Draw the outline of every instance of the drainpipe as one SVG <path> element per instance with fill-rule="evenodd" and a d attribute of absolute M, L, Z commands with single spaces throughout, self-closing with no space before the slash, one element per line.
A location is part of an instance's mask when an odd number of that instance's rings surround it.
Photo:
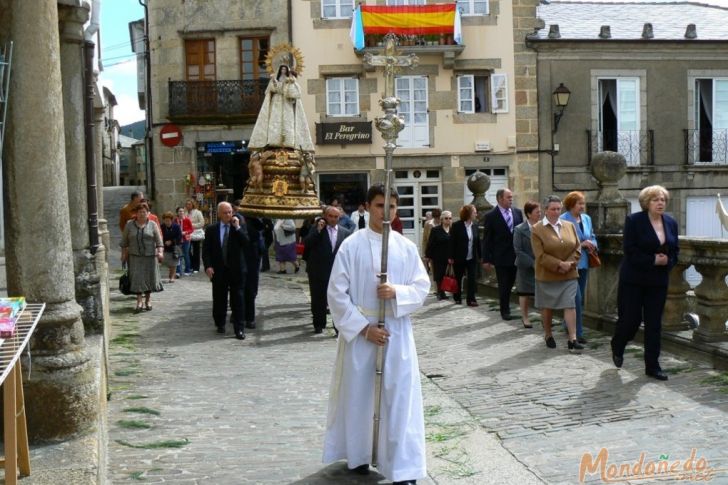
<path fill-rule="evenodd" d="M 94 255 L 99 247 L 98 209 L 97 200 L 96 166 L 95 153 L 94 120 L 94 95 L 95 91 L 93 71 L 93 61 L 95 46 L 94 42 L 84 41 L 84 56 L 85 66 L 84 70 L 85 82 L 84 131 L 87 186 L 87 200 L 90 252 Z"/>
<path fill-rule="evenodd" d="M 144 45 L 145 75 L 145 100 L 146 104 L 145 115 L 146 125 L 145 148 L 147 164 L 147 179 L 148 197 L 152 199 L 156 198 L 156 187 L 154 163 L 152 129 L 153 125 L 152 108 L 151 75 L 150 40 L 149 21 L 148 0 L 138 0 L 139 4 L 144 8 L 145 12 L 144 18 L 145 22 Z"/>
<path fill-rule="evenodd" d="M 89 239 L 89 246 L 91 254 L 95 254 L 100 246 L 99 239 L 98 209 L 97 194 L 94 124 L 94 99 L 95 89 L 93 61 L 94 57 L 95 45 L 92 40 L 100 28 L 100 16 L 101 0 L 93 0 L 90 22 L 84 33 L 85 40 L 84 45 L 84 73 L 85 85 L 84 128 L 86 172 L 87 184 L 87 204 Z"/>
<path fill-rule="evenodd" d="M 288 34 L 288 39 L 290 44 L 293 44 L 292 17 L 292 0 L 287 0 L 287 12 Z"/>

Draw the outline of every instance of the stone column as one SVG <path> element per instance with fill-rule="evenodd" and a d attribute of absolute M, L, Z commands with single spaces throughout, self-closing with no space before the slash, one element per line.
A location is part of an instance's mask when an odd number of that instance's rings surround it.
<path fill-rule="evenodd" d="M 719 342 L 728 341 L 728 332 L 725 325 L 726 317 L 728 313 L 728 288 L 725 283 L 725 279 L 728 274 L 728 265 L 723 261 L 715 259 L 704 258 L 695 262 L 695 269 L 702 275 L 702 282 L 694 289 L 696 300 L 696 311 L 699 317 L 699 326 L 693 333 L 693 340 L 703 342 Z M 715 243 L 715 250 L 720 250 Z"/>
<path fill-rule="evenodd" d="M 9 295 L 24 295 L 28 302 L 46 302 L 46 309 L 32 340 L 32 372 L 25 382 L 26 408 L 30 438 L 36 440 L 62 439 L 91 429 L 98 415 L 98 386 L 86 347 L 80 306 L 75 302 L 73 258 L 65 154 L 63 99 L 60 60 L 58 9 L 56 0 L 11 0 L 10 36 L 15 42 L 12 83 L 9 104 L 7 142 L 5 154 L 8 226 L 6 258 Z"/>
<path fill-rule="evenodd" d="M 618 182 L 626 172 L 626 161 L 623 155 L 615 152 L 606 151 L 596 153 L 592 159 L 592 173 L 599 183 L 600 191 L 596 200 L 588 204 L 588 214 L 592 217 L 595 232 L 603 234 L 614 233 L 622 233 L 624 221 L 629 212 L 629 203 L 621 194 L 618 189 Z"/>
<path fill-rule="evenodd" d="M 690 286 L 684 277 L 684 272 L 691 264 L 680 261 L 670 270 L 668 291 L 664 310 L 662 328 L 666 331 L 678 331 L 687 330 L 689 326 L 685 318 L 686 314 L 689 310 L 687 296 Z"/>
<path fill-rule="evenodd" d="M 84 139 L 84 117 L 85 85 L 84 80 L 83 27 L 89 16 L 89 4 L 78 0 L 64 0 L 65 4 L 59 4 L 60 33 L 61 37 L 61 70 L 63 86 L 65 142 L 71 236 L 74 265 L 76 300 L 82 307 L 82 319 L 87 332 L 100 333 L 104 320 L 104 314 L 99 275 L 96 269 L 95 260 L 89 249 L 89 235 L 85 146 L 79 141 Z"/>
<path fill-rule="evenodd" d="M 478 219 L 482 227 L 483 222 L 486 212 L 493 208 L 492 204 L 489 203 L 485 197 L 485 194 L 490 187 L 491 184 L 490 177 L 486 174 L 478 170 L 467 178 L 468 189 L 473 193 L 474 197 L 471 203 L 476 207 L 478 215 Z"/>

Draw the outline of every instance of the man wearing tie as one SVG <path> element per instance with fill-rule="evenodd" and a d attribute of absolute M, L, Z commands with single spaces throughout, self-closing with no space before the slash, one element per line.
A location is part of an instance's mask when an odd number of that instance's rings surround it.
<path fill-rule="evenodd" d="M 324 217 L 316 220 L 316 224 L 304 239 L 306 259 L 306 267 L 309 283 L 311 303 L 311 310 L 313 318 L 314 333 L 321 334 L 326 326 L 327 292 L 328 283 L 336 254 L 343 240 L 351 234 L 350 230 L 338 225 L 340 214 L 339 209 L 333 206 L 327 206 L 324 211 Z"/>
<path fill-rule="evenodd" d="M 246 263 L 243 250 L 249 241 L 245 223 L 233 216 L 233 209 L 230 203 L 222 202 L 217 205 L 218 222 L 207 227 L 205 231 L 205 237 L 202 250 L 202 258 L 206 273 L 212 282 L 213 304 L 213 317 L 218 333 L 225 333 L 225 328 L 229 293 L 231 312 L 231 318 L 236 338 L 240 340 L 245 340 L 244 323 L 244 291 L 246 276 Z"/>
<path fill-rule="evenodd" d="M 499 302 L 501 317 L 505 320 L 511 320 L 510 307 L 510 301 L 511 291 L 515 281 L 517 270 L 515 264 L 516 257 L 513 242 L 513 228 L 523 222 L 522 212 L 516 208 L 512 208 L 513 194 L 508 188 L 498 189 L 496 195 L 497 205 L 494 209 L 487 213 L 484 219 L 483 261 L 486 270 L 490 270 L 495 266 L 499 295 Z"/>

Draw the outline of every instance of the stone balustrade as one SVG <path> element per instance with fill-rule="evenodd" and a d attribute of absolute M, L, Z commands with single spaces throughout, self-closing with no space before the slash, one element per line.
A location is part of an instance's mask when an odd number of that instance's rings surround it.
<path fill-rule="evenodd" d="M 671 273 L 667 299 L 663 320 L 663 332 L 690 332 L 691 328 L 684 316 L 691 311 L 699 317 L 699 326 L 691 332 L 692 340 L 697 343 L 716 343 L 728 341 L 728 334 L 725 323 L 728 318 L 728 286 L 725 281 L 728 271 L 728 241 L 719 239 L 688 237 L 680 236 L 680 252 L 678 263 Z M 623 255 L 621 233 L 598 236 L 602 266 L 590 271 L 585 313 L 588 321 L 600 328 L 606 323 L 616 322 L 617 312 L 617 293 L 619 268 Z M 684 271 L 692 265 L 703 279 L 693 290 L 684 278 Z"/>

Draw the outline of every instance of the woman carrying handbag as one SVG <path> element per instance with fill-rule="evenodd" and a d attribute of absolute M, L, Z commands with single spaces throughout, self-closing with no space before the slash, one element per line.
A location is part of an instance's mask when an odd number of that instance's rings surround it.
<path fill-rule="evenodd" d="M 437 295 L 439 300 L 447 300 L 446 291 L 452 293 L 457 293 L 459 288 L 454 277 L 450 231 L 452 223 L 452 213 L 449 211 L 443 211 L 441 215 L 441 225 L 433 227 L 430 233 L 426 250 L 425 255 L 432 263 L 433 273 L 433 277 L 437 287 Z M 443 287 L 443 282 L 449 272 L 452 282 L 456 282 L 454 287 L 449 283 L 444 283 L 449 289 Z"/>

